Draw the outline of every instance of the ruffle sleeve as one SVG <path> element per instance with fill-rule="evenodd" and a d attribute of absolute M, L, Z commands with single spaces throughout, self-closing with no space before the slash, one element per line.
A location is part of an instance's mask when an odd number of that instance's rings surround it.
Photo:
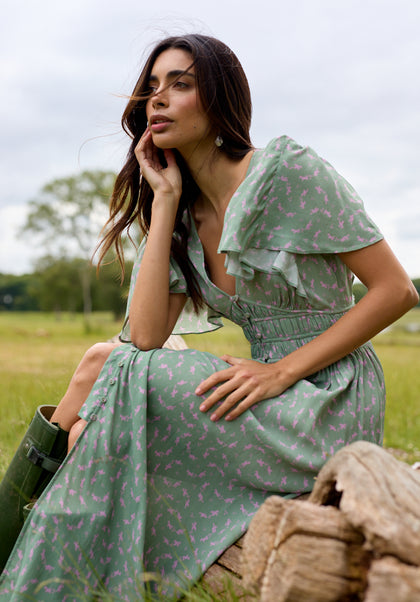
<path fill-rule="evenodd" d="M 188 298 L 184 308 L 180 315 L 173 331 L 173 334 L 185 334 L 206 332 L 220 328 L 223 324 L 218 313 L 205 306 L 198 314 L 194 310 L 190 298 Z M 124 322 L 119 337 L 120 341 L 126 343 L 131 342 L 129 318 L 129 310 L 139 269 L 144 253 L 146 242 L 146 237 L 144 237 L 141 242 L 138 249 L 132 272 Z M 183 293 L 188 296 L 188 289 L 186 281 L 181 269 L 175 260 L 171 257 L 170 261 L 169 282 L 169 287 L 170 293 Z"/>
<path fill-rule="evenodd" d="M 189 298 L 183 309 L 173 330 L 173 334 L 179 335 L 204 333 L 219 329 L 223 324 L 220 313 L 207 305 L 200 310 L 199 309 L 198 315 L 194 310 L 191 300 Z"/>
<path fill-rule="evenodd" d="M 229 274 L 251 280 L 255 270 L 270 272 L 279 271 L 299 293 L 304 294 L 297 257 L 305 255 L 335 254 L 356 250 L 378 242 L 383 236 L 365 211 L 362 200 L 352 186 L 326 161 L 320 157 L 310 147 L 302 147 L 286 135 L 272 140 L 264 150 L 256 151 L 250 173 L 232 198 L 226 211 L 224 228 L 218 251 L 227 254 L 226 265 Z"/>

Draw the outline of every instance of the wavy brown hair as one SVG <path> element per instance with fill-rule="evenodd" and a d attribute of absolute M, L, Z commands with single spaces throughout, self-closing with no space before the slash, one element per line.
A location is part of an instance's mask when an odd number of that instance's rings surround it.
<path fill-rule="evenodd" d="M 234 53 L 222 42 L 214 38 L 198 34 L 184 36 L 169 37 L 157 44 L 147 59 L 122 117 L 122 128 L 132 139 L 125 163 L 116 180 L 110 203 L 110 216 L 104 228 L 105 233 L 100 244 L 100 264 L 109 249 L 114 246 L 124 274 L 122 235 L 134 222 L 138 222 L 143 234 L 147 234 L 150 226 L 153 192 L 146 180 L 141 177 L 139 165 L 135 155 L 135 149 L 147 126 L 146 103 L 150 96 L 149 82 L 152 69 L 158 55 L 171 48 L 181 49 L 191 54 L 200 102 L 214 129 L 223 138 L 223 146 L 214 149 L 238 161 L 253 148 L 249 133 L 252 109 L 249 85 L 241 64 Z M 175 151 L 176 159 L 182 175 L 183 188 L 175 222 L 171 253 L 186 278 L 189 294 L 196 310 L 204 302 L 187 255 L 187 243 L 190 230 L 189 214 L 184 209 L 192 206 L 198 196 L 199 190 L 180 154 Z"/>

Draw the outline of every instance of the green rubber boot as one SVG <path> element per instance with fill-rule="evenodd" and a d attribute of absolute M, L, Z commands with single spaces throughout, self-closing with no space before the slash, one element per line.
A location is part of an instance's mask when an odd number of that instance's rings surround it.
<path fill-rule="evenodd" d="M 38 407 L 30 425 L 0 485 L 0 573 L 3 569 L 24 523 L 24 507 L 35 498 L 41 494 L 59 467 L 67 452 L 68 433 L 55 424 L 48 422 L 56 407 L 44 405 Z"/>

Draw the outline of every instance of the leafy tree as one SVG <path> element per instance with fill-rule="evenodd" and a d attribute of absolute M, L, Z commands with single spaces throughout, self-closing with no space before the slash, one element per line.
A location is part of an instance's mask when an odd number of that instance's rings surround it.
<path fill-rule="evenodd" d="M 62 311 L 76 312 L 81 310 L 83 306 L 83 302 L 82 291 L 80 285 L 81 275 L 85 270 L 85 260 L 78 258 L 69 259 L 65 257 L 57 258 L 50 256 L 46 256 L 37 261 L 35 274 L 36 278 L 31 292 L 38 300 L 39 306 L 42 311 L 55 311 L 58 317 Z"/>
<path fill-rule="evenodd" d="M 95 311 L 112 311 L 116 320 L 121 318 L 125 312 L 129 286 L 129 275 L 131 274 L 133 263 L 132 261 L 125 261 L 125 269 L 126 277 L 122 286 L 121 283 L 121 272 L 119 263 L 115 262 L 102 265 L 97 277 L 93 282 L 93 306 Z"/>
<path fill-rule="evenodd" d="M 50 261 L 52 256 L 69 257 L 82 257 L 84 262 L 80 280 L 83 299 L 83 308 L 86 315 L 92 311 L 92 300 L 91 291 L 92 281 L 91 256 L 97 242 L 100 231 L 105 222 L 107 213 L 106 209 L 115 179 L 115 173 L 108 171 L 95 170 L 85 171 L 77 175 L 54 180 L 46 184 L 41 190 L 38 198 L 30 201 L 30 210 L 23 228 L 23 232 L 31 232 L 38 238 L 47 251 L 47 257 Z"/>
<path fill-rule="evenodd" d="M 54 311 L 59 318 L 62 311 L 75 312 L 83 311 L 83 300 L 80 282 L 86 268 L 83 258 L 74 258 L 46 256 L 37 261 L 36 271 L 32 276 L 31 285 L 27 291 L 37 303 L 37 308 L 46 311 Z M 102 266 L 98 274 L 96 274 L 96 266 L 90 265 L 90 276 L 92 280 L 92 310 L 97 311 L 112 311 L 117 320 L 124 314 L 129 284 L 128 278 L 121 287 L 121 274 L 118 263 L 114 262 Z M 132 262 L 126 262 L 126 271 L 130 272 L 132 268 Z M 0 277 L 0 294 L 2 290 Z"/>
<path fill-rule="evenodd" d="M 0 311 L 8 310 L 17 311 L 37 311 L 39 307 L 36 297 L 31 291 L 33 288 L 36 278 L 33 274 L 21 275 L 0 274 Z"/>

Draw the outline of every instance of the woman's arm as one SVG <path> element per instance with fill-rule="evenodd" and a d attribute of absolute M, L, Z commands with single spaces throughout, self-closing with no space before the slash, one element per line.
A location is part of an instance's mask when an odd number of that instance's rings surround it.
<path fill-rule="evenodd" d="M 197 388 L 196 393 L 200 395 L 217 385 L 218 387 L 201 406 L 202 411 L 206 411 L 227 394 L 226 400 L 213 412 L 212 419 L 216 420 L 227 413 L 226 419 L 233 419 L 257 402 L 279 394 L 298 381 L 337 361 L 364 343 L 413 307 L 418 301 L 418 294 L 411 281 L 385 241 L 381 241 L 361 250 L 340 254 L 341 259 L 368 289 L 367 294 L 350 310 L 331 327 L 311 341 L 276 363 L 267 364 L 225 356 L 223 359 L 229 363 L 230 367 L 211 376 Z"/>
<path fill-rule="evenodd" d="M 293 357 L 290 363 L 291 380 L 294 382 L 319 370 L 337 361 L 373 337 L 404 314 L 418 302 L 418 294 L 410 279 L 385 241 L 381 241 L 370 246 L 357 251 L 340 254 L 340 258 L 368 289 L 367 294 L 352 308 L 330 328 L 303 347 L 299 359 L 300 366 L 296 366 Z"/>
<path fill-rule="evenodd" d="M 136 155 L 140 165 L 142 175 L 149 183 L 154 193 L 150 227 L 144 252 L 138 273 L 131 301 L 129 313 L 130 333 L 133 344 L 143 350 L 161 347 L 168 338 L 185 303 L 187 297 L 183 294 L 170 294 L 169 289 L 170 254 L 176 214 L 182 189 L 182 179 L 172 151 L 164 151 L 168 167 L 163 168 L 158 158 L 157 151 L 151 139 L 150 131 L 146 130 L 136 149 Z"/>

